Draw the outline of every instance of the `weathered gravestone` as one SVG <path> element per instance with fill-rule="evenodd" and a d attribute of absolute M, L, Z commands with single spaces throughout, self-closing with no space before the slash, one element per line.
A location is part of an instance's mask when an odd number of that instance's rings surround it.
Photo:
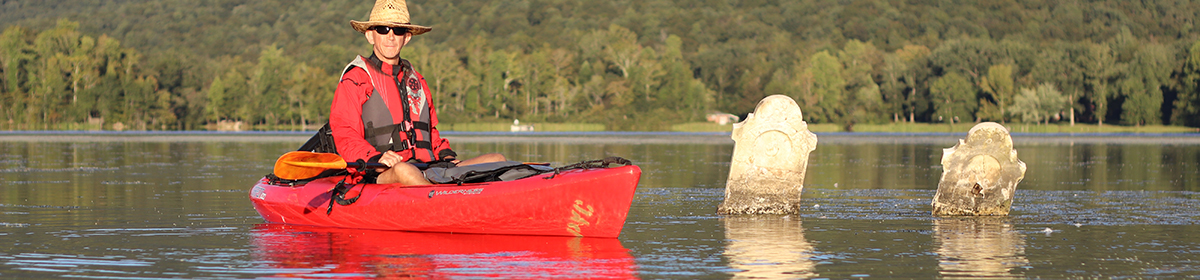
<path fill-rule="evenodd" d="M 792 98 L 781 95 L 772 95 L 761 100 L 753 112 L 743 122 L 734 124 L 732 136 L 735 146 L 732 157 L 730 171 L 726 186 L 725 199 L 717 211 L 722 214 L 789 214 L 798 212 L 805 173 L 809 155 L 815 148 L 817 137 L 807 129 L 807 124 L 803 121 L 801 110 Z"/>
<path fill-rule="evenodd" d="M 1007 129 L 997 123 L 987 122 L 975 125 L 969 132 L 965 140 L 960 139 L 958 144 L 951 148 L 945 149 L 942 160 L 943 172 L 937 191 L 932 201 L 933 209 L 932 214 L 936 216 L 983 216 L 1008 215 L 1011 208 L 1014 193 L 1026 170 L 1026 165 L 1018 159 L 1017 153 L 1013 148 L 1011 138 Z"/>

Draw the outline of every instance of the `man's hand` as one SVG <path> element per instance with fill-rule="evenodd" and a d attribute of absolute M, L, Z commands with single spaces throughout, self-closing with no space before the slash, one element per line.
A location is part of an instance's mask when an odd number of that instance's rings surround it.
<path fill-rule="evenodd" d="M 397 164 L 401 162 L 402 159 L 401 156 L 394 152 L 389 150 L 382 154 L 381 158 L 379 159 L 379 163 L 389 167 L 392 167 Z M 376 168 L 376 172 L 382 173 L 388 169 L 388 168 Z"/>

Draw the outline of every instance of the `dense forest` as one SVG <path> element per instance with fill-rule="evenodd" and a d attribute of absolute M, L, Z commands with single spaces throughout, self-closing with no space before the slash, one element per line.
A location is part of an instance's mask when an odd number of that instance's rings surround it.
<path fill-rule="evenodd" d="M 437 1 L 409 0 L 414 23 L 434 27 L 432 32 L 416 37 L 403 53 L 430 82 L 442 122 L 487 122 L 506 121 L 603 123 L 611 130 L 664 130 L 673 124 L 702 121 L 705 114 L 716 111 L 745 115 L 766 95 L 785 94 L 797 100 L 810 123 L 836 123 L 852 131 L 854 124 L 900 122 L 1073 122 L 1132 125 L 1168 124 L 1200 127 L 1200 37 L 1195 25 L 1200 15 L 1200 1 L 1149 1 L 995 0 L 973 1 L 855 0 L 689 0 L 599 1 L 589 0 Z M 86 123 L 129 129 L 198 129 L 222 121 L 239 121 L 264 127 L 324 123 L 338 75 L 354 55 L 370 53 L 366 39 L 349 27 L 348 20 L 365 20 L 374 1 L 184 0 L 0 0 L 0 129 L 42 129 Z"/>

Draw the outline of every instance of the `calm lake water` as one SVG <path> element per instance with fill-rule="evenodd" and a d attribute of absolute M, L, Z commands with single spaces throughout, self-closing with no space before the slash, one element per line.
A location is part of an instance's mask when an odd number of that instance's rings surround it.
<path fill-rule="evenodd" d="M 458 153 L 469 156 L 498 151 L 516 160 L 553 162 L 556 166 L 608 156 L 622 156 L 640 166 L 644 173 L 620 239 L 505 236 L 368 231 L 264 224 L 249 202 L 248 191 L 271 168 L 275 159 L 307 139 L 305 135 L 137 135 L 0 135 L 0 278 L 365 278 L 390 277 L 475 278 L 634 278 L 657 279 L 783 278 L 1082 277 L 1200 277 L 1200 145 L 1200 137 L 1058 137 L 1016 136 L 1019 156 L 1029 167 L 1017 191 L 1011 216 L 984 218 L 934 218 L 930 206 L 941 171 L 942 148 L 951 147 L 961 135 L 822 135 L 810 159 L 801 214 L 789 216 L 722 216 L 714 213 L 721 201 L 734 143 L 725 136 L 697 134 L 597 134 L 533 136 L 449 134 Z"/>

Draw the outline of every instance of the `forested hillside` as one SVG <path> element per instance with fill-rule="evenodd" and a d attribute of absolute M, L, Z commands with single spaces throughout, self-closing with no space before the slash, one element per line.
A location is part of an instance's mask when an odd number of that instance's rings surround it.
<path fill-rule="evenodd" d="M 904 121 L 927 122 L 1077 122 L 1132 125 L 1169 124 L 1200 126 L 1200 37 L 1194 25 L 1200 14 L 1200 1 L 1089 1 L 1027 0 L 949 1 L 695 0 L 595 1 L 591 0 L 439 1 L 409 0 L 414 23 L 434 27 L 434 31 L 417 37 L 403 53 L 431 83 L 442 122 L 532 121 L 604 123 L 610 130 L 663 130 L 673 124 L 700 121 L 711 111 L 747 114 L 761 98 L 774 93 L 795 97 L 811 123 L 837 123 L 851 130 L 854 124 Z M 325 122 L 337 76 L 352 56 L 370 52 L 366 40 L 349 27 L 348 20 L 365 20 L 374 1 L 180 0 L 142 1 L 114 0 L 0 0 L 0 129 L 46 129 L 69 123 L 119 124 L 131 129 L 198 129 L 224 119 L 259 125 L 319 124 Z"/>

